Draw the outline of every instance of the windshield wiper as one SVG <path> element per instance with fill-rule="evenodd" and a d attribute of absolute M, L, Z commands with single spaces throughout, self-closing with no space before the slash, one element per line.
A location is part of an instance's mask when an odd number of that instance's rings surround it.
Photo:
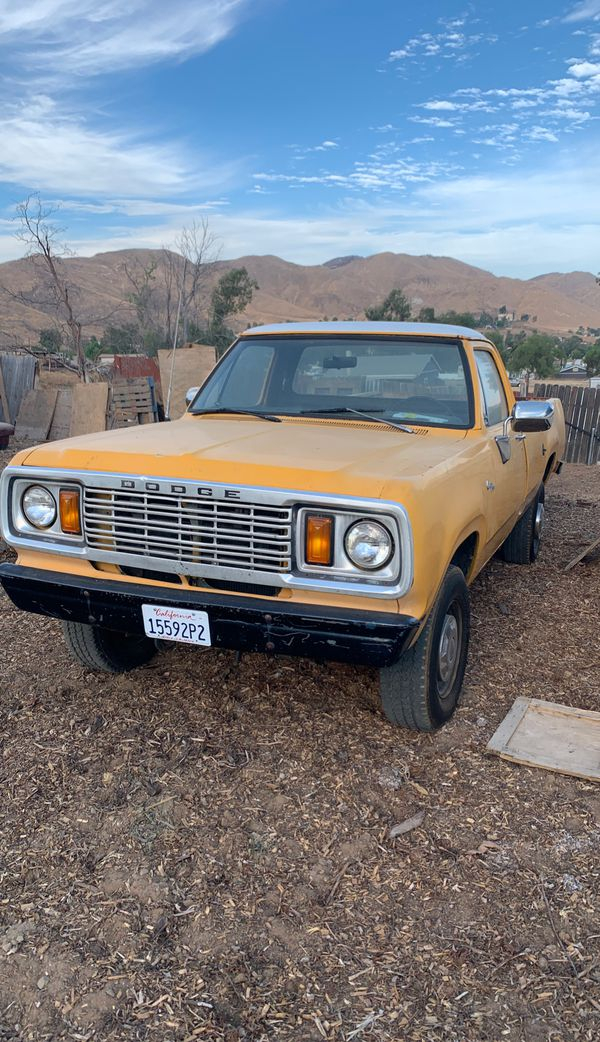
<path fill-rule="evenodd" d="M 282 422 L 280 417 L 270 414 L 251 410 L 222 407 L 211 409 L 203 409 L 195 411 L 192 414 L 196 416 L 220 414 L 241 415 L 246 415 L 272 422 Z"/>
<path fill-rule="evenodd" d="M 402 431 L 409 434 L 415 434 L 414 430 L 405 425 L 396 423 L 381 416 L 371 414 L 348 407 L 334 407 L 336 408 L 312 410 L 303 410 L 299 415 L 344 414 L 348 414 L 355 415 L 374 422 L 378 422 Z M 382 412 L 385 410 L 375 410 L 372 412 Z"/>

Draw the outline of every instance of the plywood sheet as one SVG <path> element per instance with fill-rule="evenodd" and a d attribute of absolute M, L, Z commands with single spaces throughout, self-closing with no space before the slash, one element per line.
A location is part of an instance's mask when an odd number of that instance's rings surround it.
<path fill-rule="evenodd" d="M 0 398 L 4 398 L 4 408 L 0 405 L 0 420 L 14 424 L 26 393 L 34 388 L 36 369 L 36 359 L 27 354 L 5 353 L 0 353 Z"/>
<path fill-rule="evenodd" d="M 214 367 L 216 360 L 215 348 L 209 345 L 183 345 L 175 351 L 174 370 L 170 408 L 170 419 L 176 419 L 182 416 L 186 410 L 186 393 L 190 387 L 201 385 Z M 171 370 L 172 350 L 162 350 L 158 352 L 163 398 L 163 402 L 166 408 Z"/>
<path fill-rule="evenodd" d="M 92 384 L 79 384 L 73 387 L 70 426 L 70 437 L 103 431 L 106 427 L 106 421 L 108 401 L 108 383 L 99 382 Z"/>
<path fill-rule="evenodd" d="M 49 441 L 63 440 L 70 436 L 73 388 L 70 386 L 62 386 L 57 389 L 57 395 L 56 406 L 50 430 L 48 436 Z"/>
<path fill-rule="evenodd" d="M 542 768 L 600 782 L 600 713 L 575 708 L 541 700 L 519 697 L 487 745 L 487 751 L 509 760 L 530 766 Z"/>
<path fill-rule="evenodd" d="M 74 386 L 80 382 L 79 377 L 76 372 L 63 368 L 52 370 L 41 368 L 38 374 L 37 385 L 43 387 L 55 387 Z"/>
<path fill-rule="evenodd" d="M 46 440 L 54 417 L 57 400 L 57 390 L 50 388 L 39 388 L 26 393 L 17 417 L 16 433 L 17 439 L 37 443 Z"/>

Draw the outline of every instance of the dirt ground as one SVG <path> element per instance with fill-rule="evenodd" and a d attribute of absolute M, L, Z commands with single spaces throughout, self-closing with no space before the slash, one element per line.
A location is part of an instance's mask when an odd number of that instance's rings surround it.
<path fill-rule="evenodd" d="M 394 729 L 381 717 L 374 672 L 365 669 L 248 655 L 237 665 L 233 652 L 170 651 L 132 675 L 114 679 L 93 675 L 69 660 L 57 622 L 20 613 L 0 594 L 1 829 L 0 836 L 0 1040 L 124 1040 L 128 1042 L 386 1040 L 401 1042 L 596 1042 L 600 1037 L 600 787 L 581 780 L 516 766 L 485 755 L 486 742 L 519 694 L 600 710 L 600 561 L 581 564 L 565 575 L 563 567 L 600 527 L 600 468 L 569 467 L 550 486 L 547 537 L 539 562 L 529 570 L 494 561 L 472 587 L 473 633 L 463 702 L 452 723 L 432 737 Z M 390 827 L 424 811 L 423 825 L 393 841 Z"/>

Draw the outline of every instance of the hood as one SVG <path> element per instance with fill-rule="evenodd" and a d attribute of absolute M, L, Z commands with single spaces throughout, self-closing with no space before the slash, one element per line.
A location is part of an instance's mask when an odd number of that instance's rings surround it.
<path fill-rule="evenodd" d="M 175 422 L 141 426 L 47 443 L 33 449 L 23 462 L 28 466 L 64 468 L 79 471 L 99 471 L 139 476 L 259 486 L 377 498 L 390 479 L 419 478 L 459 450 L 464 441 L 466 431 L 429 430 L 413 435 L 381 425 L 350 421 L 284 420 L 277 424 L 253 418 L 188 415 Z"/>

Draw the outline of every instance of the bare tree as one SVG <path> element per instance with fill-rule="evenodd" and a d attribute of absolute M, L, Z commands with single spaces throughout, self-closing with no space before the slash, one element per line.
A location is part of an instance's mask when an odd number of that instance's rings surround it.
<path fill-rule="evenodd" d="M 157 273 L 159 269 L 159 259 L 153 254 L 148 262 L 135 257 L 132 262 L 123 264 L 122 269 L 126 277 L 129 287 L 129 291 L 126 296 L 127 302 L 134 307 L 141 334 L 144 339 L 148 336 L 164 338 L 164 316 L 163 295 L 157 281 Z"/>
<path fill-rule="evenodd" d="M 127 298 L 135 309 L 138 322 L 143 334 L 158 337 L 167 345 L 172 346 L 176 333 L 177 317 L 179 313 L 178 340 L 187 341 L 190 322 L 199 320 L 201 314 L 207 315 L 209 304 L 209 293 L 213 271 L 219 252 L 217 236 L 211 231 L 207 219 L 183 228 L 172 245 L 163 247 L 160 255 L 152 254 L 149 260 L 135 258 L 121 266 L 130 288 Z"/>
<path fill-rule="evenodd" d="M 174 247 L 179 256 L 171 266 L 172 282 L 170 287 L 171 305 L 168 309 L 169 319 L 169 339 L 171 343 L 175 332 L 171 318 L 180 303 L 180 317 L 183 341 L 188 340 L 188 329 L 190 321 L 198 318 L 200 311 L 208 307 L 208 291 L 214 267 L 219 257 L 220 250 L 218 237 L 211 231 L 207 218 L 198 222 L 194 221 L 189 227 L 184 227 L 175 242 Z"/>
<path fill-rule="evenodd" d="M 105 314 L 91 314 L 86 310 L 82 289 L 70 279 L 67 259 L 75 254 L 61 239 L 64 229 L 53 222 L 59 208 L 46 206 L 36 192 L 17 205 L 15 219 L 16 225 L 15 238 L 24 244 L 26 257 L 30 260 L 32 272 L 32 283 L 28 289 L 15 291 L 0 285 L 0 290 L 18 303 L 43 313 L 60 334 L 63 342 L 73 358 L 73 362 L 81 379 L 86 380 L 86 361 L 82 334 L 85 326 L 101 327 L 124 308 L 121 300 Z M 25 327 L 34 329 L 24 320 Z"/>
<path fill-rule="evenodd" d="M 73 252 L 59 239 L 64 229 L 57 227 L 52 220 L 58 209 L 44 206 L 38 195 L 31 195 L 16 207 L 17 228 L 14 236 L 25 245 L 27 257 L 31 259 L 38 281 L 33 286 L 29 295 L 23 291 L 14 296 L 22 303 L 40 308 L 50 314 L 58 328 L 62 330 L 75 358 L 78 373 L 81 379 L 85 379 L 85 357 L 82 344 L 82 332 L 83 324 L 78 313 L 77 290 L 70 284 L 63 260 Z"/>

